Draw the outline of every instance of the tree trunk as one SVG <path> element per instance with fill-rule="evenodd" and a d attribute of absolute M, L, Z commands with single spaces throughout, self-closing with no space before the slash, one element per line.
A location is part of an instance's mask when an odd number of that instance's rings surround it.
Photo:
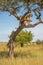
<path fill-rule="evenodd" d="M 9 43 L 7 45 L 9 49 L 9 56 L 11 59 L 14 55 L 13 56 L 14 52 L 14 45 L 13 40 L 9 40 Z"/>
<path fill-rule="evenodd" d="M 22 26 L 19 26 L 17 30 L 14 32 L 13 36 L 13 38 L 11 33 L 11 36 L 13 41 L 15 41 L 16 36 L 18 35 L 20 31 L 24 28 L 24 25 L 20 25 Z"/>
<path fill-rule="evenodd" d="M 25 44 L 21 43 L 21 47 L 25 46 L 23 45 Z"/>
<path fill-rule="evenodd" d="M 9 56 L 11 59 L 14 55 L 13 56 L 14 52 L 14 45 L 15 44 L 11 43 L 9 49 Z"/>
<path fill-rule="evenodd" d="M 20 26 L 19 27 L 14 33 L 12 37 L 12 34 L 10 35 L 11 37 L 7 45 L 8 45 L 9 49 L 9 56 L 11 59 L 14 55 L 14 42 L 16 37 L 19 33 L 24 27 L 23 25 Z"/>

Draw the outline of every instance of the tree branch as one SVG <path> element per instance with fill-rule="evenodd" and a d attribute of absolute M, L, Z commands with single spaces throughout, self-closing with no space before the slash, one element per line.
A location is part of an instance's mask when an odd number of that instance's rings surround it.
<path fill-rule="evenodd" d="M 24 18 L 28 13 L 29 15 L 29 11 L 27 11 L 22 17 L 22 19 L 20 20 L 23 24 L 24 22 Z"/>
<path fill-rule="evenodd" d="M 13 40 L 14 42 L 16 37 L 19 33 L 24 27 L 23 25 L 22 25 L 18 27 L 16 31 L 13 31 L 13 33 L 11 33 L 10 37 L 10 41 Z"/>
<path fill-rule="evenodd" d="M 15 9 L 9 8 L 4 8 L 0 7 L 0 11 L 7 11 L 12 15 L 14 15 L 19 21 L 20 19 L 16 12 L 15 11 L 16 7 Z M 17 7 L 18 8 L 21 6 Z"/>
<path fill-rule="evenodd" d="M 20 20 L 20 18 L 15 11 L 9 13 L 11 14 L 17 18 L 17 20 Z"/>
<path fill-rule="evenodd" d="M 43 22 L 41 21 L 39 21 L 34 24 L 29 24 L 26 26 L 24 27 L 27 28 L 33 28 L 40 24 L 41 22 L 43 25 Z"/>

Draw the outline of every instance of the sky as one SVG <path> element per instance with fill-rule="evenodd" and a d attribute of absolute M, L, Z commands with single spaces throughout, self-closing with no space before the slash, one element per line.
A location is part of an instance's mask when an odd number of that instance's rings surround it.
<path fill-rule="evenodd" d="M 9 38 L 9 36 L 14 29 L 14 32 L 19 25 L 19 21 L 12 15 L 10 17 L 10 13 L 6 12 L 0 12 L 0 42 L 8 42 Z M 40 24 L 34 28 L 30 28 L 26 29 L 28 28 L 24 29 L 25 30 L 31 31 L 33 34 L 34 35 L 33 40 L 34 41 L 39 40 L 37 39 L 43 40 L 43 24 Z M 35 21 L 35 17 L 32 17 L 34 18 L 30 18 L 34 21 L 31 23 L 35 23 L 36 19 Z M 43 11 L 40 13 L 42 13 L 42 17 L 41 17 L 43 20 Z"/>

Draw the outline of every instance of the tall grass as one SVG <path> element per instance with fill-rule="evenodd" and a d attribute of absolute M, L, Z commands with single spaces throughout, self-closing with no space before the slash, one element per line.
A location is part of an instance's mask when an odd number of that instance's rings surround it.
<path fill-rule="evenodd" d="M 20 47 L 20 46 L 15 47 L 14 52 L 14 58 L 10 59 L 8 57 L 8 49 L 5 43 L 4 44 L 0 44 L 0 65 L 43 65 L 43 45 L 34 45 L 32 44 L 31 46 L 31 44 L 27 46 L 28 45 L 24 45 L 24 47 Z"/>

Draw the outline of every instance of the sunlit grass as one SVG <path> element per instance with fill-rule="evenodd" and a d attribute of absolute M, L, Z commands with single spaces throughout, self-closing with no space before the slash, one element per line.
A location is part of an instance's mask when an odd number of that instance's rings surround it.
<path fill-rule="evenodd" d="M 36 45 L 32 44 L 28 45 L 24 45 L 24 47 L 20 47 L 20 46 L 15 47 L 14 52 L 14 58 L 10 59 L 8 57 L 8 49 L 5 43 L 4 44 L 0 44 L 0 65 L 43 65 L 43 45 Z"/>

